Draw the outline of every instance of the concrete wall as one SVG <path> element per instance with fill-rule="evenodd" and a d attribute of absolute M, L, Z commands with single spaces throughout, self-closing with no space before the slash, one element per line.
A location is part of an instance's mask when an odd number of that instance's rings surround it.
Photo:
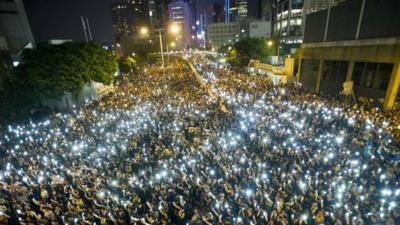
<path fill-rule="evenodd" d="M 360 29 L 359 38 L 370 38 L 389 37 L 400 36 L 400 18 L 399 14 L 400 8 L 400 0 L 366 0 L 365 5 L 365 9 L 364 11 Z"/>
<path fill-rule="evenodd" d="M 328 94 L 332 96 L 335 96 L 339 94 L 343 89 L 343 82 L 347 81 L 346 80 L 346 77 L 348 62 L 344 61 L 324 61 L 323 66 L 321 79 L 320 84 L 320 89 L 319 89 L 321 93 Z"/>
<path fill-rule="evenodd" d="M 367 41 L 356 41 L 334 42 L 327 43 L 323 45 L 308 45 L 306 44 L 302 45 L 303 55 L 302 57 L 305 59 L 319 59 L 336 60 L 351 61 L 351 60 L 363 62 L 370 62 L 393 63 L 397 62 L 400 58 L 400 38 L 395 38 L 390 40 L 385 39 L 381 40 L 371 40 L 369 45 L 363 45 Z M 393 41 L 393 44 L 383 45 L 385 43 L 389 43 Z"/>
<path fill-rule="evenodd" d="M 327 9 L 306 15 L 306 21 L 304 31 L 304 43 L 347 40 L 379 38 L 388 37 L 396 37 L 400 36 L 400 17 L 397 15 L 400 10 L 400 0 L 352 0 L 350 1 L 345 1 L 328 9 Z M 326 35 L 326 40 L 323 39 Z"/>
<path fill-rule="evenodd" d="M 81 96 L 75 97 L 70 93 L 66 93 L 60 100 L 54 99 L 44 99 L 42 102 L 43 105 L 57 111 L 65 111 L 73 109 L 73 106 L 78 107 L 94 101 L 111 92 L 114 88 L 112 85 L 108 86 L 96 82 L 92 82 L 89 84 L 85 85 Z"/>
<path fill-rule="evenodd" d="M 328 10 L 323 10 L 310 14 L 306 17 L 304 35 L 303 41 L 307 43 L 316 42 L 322 42 L 324 39 L 324 35 L 326 24 L 326 19 L 328 12 Z"/>
<path fill-rule="evenodd" d="M 397 73 L 395 73 L 394 65 L 399 63 L 400 59 L 400 45 L 369 45 L 351 46 L 351 42 L 347 41 L 336 43 L 336 48 L 333 43 L 327 43 L 318 47 L 317 45 L 310 47 L 302 48 L 302 63 L 301 67 L 300 80 L 306 88 L 335 96 L 339 94 L 342 89 L 342 84 L 346 79 L 354 81 L 354 93 L 357 100 L 364 99 L 373 99 L 376 106 L 383 106 L 384 102 L 389 100 L 386 96 L 388 92 L 397 94 L 398 86 L 395 85 L 389 86 L 390 80 L 396 80 Z M 318 75 L 319 67 L 318 62 L 323 59 L 323 65 L 321 71 L 321 78 L 318 85 Z M 394 106 L 394 103 L 400 99 L 393 97 L 393 103 L 387 104 L 389 108 Z M 355 68 L 350 68 L 350 62 L 354 62 Z M 369 41 L 358 41 L 353 43 L 365 43 Z M 343 61 L 341 65 L 336 62 Z M 381 41 L 375 40 L 378 44 Z M 364 69 L 362 65 L 366 65 Z M 369 67 L 374 66 L 374 68 Z"/>
<path fill-rule="evenodd" d="M 348 1 L 331 8 L 331 10 L 328 24 L 327 37 L 327 41 L 346 40 L 350 40 L 355 38 L 357 30 L 358 24 L 358 19 L 360 15 L 362 0 L 351 0 L 353 1 Z"/>
<path fill-rule="evenodd" d="M 319 60 L 316 60 L 306 59 L 302 61 L 301 73 L 300 80 L 299 80 L 303 85 L 306 88 L 310 90 L 315 91 L 317 86 L 317 81 L 319 65 Z"/>

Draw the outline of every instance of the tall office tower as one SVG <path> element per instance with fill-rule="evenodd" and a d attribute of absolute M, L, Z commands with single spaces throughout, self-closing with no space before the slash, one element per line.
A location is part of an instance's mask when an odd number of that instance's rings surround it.
<path fill-rule="evenodd" d="M 225 22 L 230 22 L 231 20 L 231 1 L 229 0 L 225 0 L 224 5 L 224 12 Z"/>
<path fill-rule="evenodd" d="M 145 26 L 148 27 L 150 26 L 150 22 L 149 9 L 148 4 L 149 6 L 148 0 L 127 0 L 128 12 L 129 16 L 128 19 L 130 26 L 131 31 L 134 36 L 138 35 L 141 27 Z"/>
<path fill-rule="evenodd" d="M 215 23 L 224 22 L 224 8 L 221 4 L 217 3 L 214 3 L 213 5 L 213 9 L 212 22 Z"/>
<path fill-rule="evenodd" d="M 302 30 L 303 8 L 303 0 L 274 0 L 273 5 L 273 30 L 274 36 L 280 39 L 282 45 L 286 53 L 288 49 L 299 47 L 302 42 L 303 34 Z"/>
<path fill-rule="evenodd" d="M 186 0 L 189 5 L 191 11 L 192 17 L 192 24 L 195 24 L 197 20 L 197 6 L 196 1 L 198 0 Z"/>
<path fill-rule="evenodd" d="M 151 27 L 153 30 L 156 26 L 156 4 L 155 0 L 150 0 L 148 1 L 149 15 Z"/>
<path fill-rule="evenodd" d="M 274 0 L 258 0 L 258 7 L 257 18 L 266 21 L 272 21 L 272 1 Z"/>
<path fill-rule="evenodd" d="M 186 48 L 192 45 L 192 17 L 189 5 L 188 3 L 183 1 L 184 0 L 177 0 L 179 1 L 169 3 L 168 7 L 169 11 L 169 21 L 174 24 L 179 26 L 180 28 L 179 32 L 176 36 L 177 46 L 181 49 Z"/>
<path fill-rule="evenodd" d="M 12 55 L 16 54 L 26 46 L 30 43 L 34 46 L 35 42 L 34 37 L 28 20 L 22 0 L 0 0 L 0 34 L 3 38 L 4 45 L 7 45 L 7 49 Z"/>
<path fill-rule="evenodd" d="M 248 4 L 247 0 L 237 0 L 237 4 L 236 2 L 237 8 L 237 19 L 239 20 L 247 18 L 248 12 Z"/>
<path fill-rule="evenodd" d="M 117 40 L 124 36 L 130 35 L 131 33 L 129 22 L 129 12 L 128 7 L 126 3 L 115 3 L 111 6 L 112 14 L 112 22 L 113 30 Z"/>
<path fill-rule="evenodd" d="M 246 0 L 225 0 L 224 10 L 225 14 L 225 22 L 229 22 L 241 20 L 247 18 L 248 12 L 248 1 Z"/>
<path fill-rule="evenodd" d="M 168 4 L 173 0 L 153 0 L 154 2 L 154 13 L 153 11 L 154 17 L 154 26 L 156 29 L 161 28 L 165 28 L 167 25 L 169 17 L 168 14 Z"/>
<path fill-rule="evenodd" d="M 151 22 L 149 12 L 149 5 L 148 0 L 126 0 L 124 1 L 118 2 L 112 5 L 112 15 L 113 29 L 115 34 L 118 39 L 123 36 L 127 36 L 131 35 L 135 36 L 139 35 L 140 27 L 145 26 L 150 26 Z"/>
<path fill-rule="evenodd" d="M 0 36 L 0 83 L 10 75 L 12 70 L 12 61 L 10 56 L 9 51 L 6 40 L 4 37 Z"/>

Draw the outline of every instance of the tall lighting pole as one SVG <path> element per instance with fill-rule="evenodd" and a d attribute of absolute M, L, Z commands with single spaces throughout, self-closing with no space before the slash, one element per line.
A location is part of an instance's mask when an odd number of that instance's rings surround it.
<path fill-rule="evenodd" d="M 277 50 L 278 64 L 279 62 L 280 54 L 280 50 L 281 44 L 280 46 L 280 41 L 278 40 L 276 44 L 277 44 Z M 273 47 L 274 43 L 272 40 L 269 40 L 267 43 L 267 45 L 269 48 Z"/>
<path fill-rule="evenodd" d="M 162 31 L 166 29 L 161 28 L 160 29 L 156 29 L 156 31 L 158 31 L 160 46 L 161 57 L 162 63 L 163 73 L 165 76 L 165 66 L 164 53 L 162 35 Z M 169 30 L 170 32 L 175 34 L 179 33 L 180 29 L 180 27 L 176 24 L 171 24 L 169 28 Z M 145 36 L 148 35 L 149 31 L 150 30 L 146 27 L 142 27 L 140 30 L 141 35 Z"/>
<path fill-rule="evenodd" d="M 165 66 L 164 55 L 163 48 L 162 33 L 162 29 L 158 29 L 159 34 L 160 48 L 162 62 L 163 74 L 165 77 Z"/>

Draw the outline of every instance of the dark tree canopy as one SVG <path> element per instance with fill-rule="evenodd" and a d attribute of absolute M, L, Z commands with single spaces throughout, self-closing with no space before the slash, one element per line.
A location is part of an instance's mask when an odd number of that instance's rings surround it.
<path fill-rule="evenodd" d="M 113 80 L 117 67 L 116 59 L 112 53 L 103 49 L 102 47 L 94 43 L 83 43 L 70 42 L 59 45 L 50 45 L 24 51 L 22 64 L 16 69 L 18 79 L 23 79 L 32 84 L 35 92 L 39 98 L 57 98 L 63 96 L 66 92 L 70 92 L 74 94 L 79 94 L 82 90 L 84 85 L 92 81 L 100 82 L 106 84 L 111 84 Z"/>
<path fill-rule="evenodd" d="M 137 60 L 136 58 L 131 56 L 126 56 L 128 57 L 122 57 L 118 60 L 119 68 L 121 73 L 127 73 L 132 72 L 137 69 Z"/>
<path fill-rule="evenodd" d="M 227 62 L 231 63 L 234 67 L 239 68 L 246 67 L 251 59 L 256 59 L 261 61 L 265 61 L 268 57 L 273 55 L 275 51 L 275 47 L 269 47 L 267 43 L 268 43 L 268 39 L 256 38 L 247 38 L 241 40 L 237 42 L 232 46 L 224 46 L 219 50 L 227 53 Z"/>
<path fill-rule="evenodd" d="M 77 96 L 81 93 L 85 85 L 91 81 L 101 82 L 107 85 L 112 83 L 118 66 L 115 56 L 111 52 L 104 49 L 96 43 L 90 43 L 69 42 L 59 45 L 47 45 L 32 49 L 27 49 L 23 51 L 21 64 L 14 70 L 12 75 L 6 80 L 1 83 L 2 96 L 0 98 L 0 116 L 12 112 L 23 113 L 39 106 L 42 99 L 57 99 L 69 92 Z"/>

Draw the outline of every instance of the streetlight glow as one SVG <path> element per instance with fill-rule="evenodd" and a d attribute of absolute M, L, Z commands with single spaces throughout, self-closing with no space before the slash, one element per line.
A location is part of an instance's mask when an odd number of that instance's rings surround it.
<path fill-rule="evenodd" d="M 170 30 L 172 34 L 173 33 L 176 34 L 180 32 L 180 28 L 178 24 L 173 24 L 170 26 Z"/>
<path fill-rule="evenodd" d="M 140 30 L 141 35 L 147 35 L 149 31 L 147 27 L 142 27 Z"/>

